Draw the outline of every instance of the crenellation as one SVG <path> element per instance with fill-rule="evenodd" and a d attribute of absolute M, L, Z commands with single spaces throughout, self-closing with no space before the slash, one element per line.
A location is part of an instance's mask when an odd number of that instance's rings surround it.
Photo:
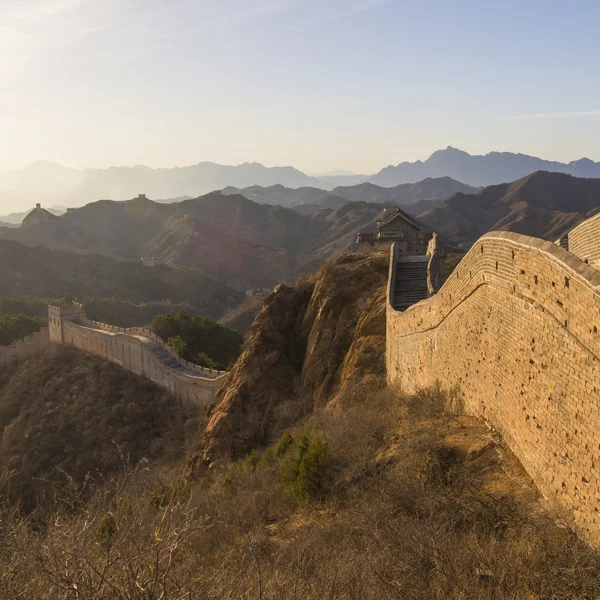
<path fill-rule="evenodd" d="M 169 390 L 179 398 L 207 405 L 211 402 L 227 373 L 201 367 L 184 360 L 167 345 L 165 341 L 152 332 L 142 328 L 123 328 L 87 319 L 83 305 L 73 303 L 73 305 L 56 307 L 49 306 L 49 321 L 52 333 L 49 339 L 56 343 L 68 344 L 83 350 L 103 357 L 139 375 L 145 376 Z M 176 360 L 182 368 L 175 369 L 165 364 L 157 354 L 157 348 Z"/>

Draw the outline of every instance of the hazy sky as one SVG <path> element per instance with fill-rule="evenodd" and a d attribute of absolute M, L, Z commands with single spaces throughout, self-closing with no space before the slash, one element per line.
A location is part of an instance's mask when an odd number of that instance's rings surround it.
<path fill-rule="evenodd" d="M 452 145 L 476 154 L 497 150 L 519 151 L 565 162 L 585 155 L 600 161 L 600 1 L 594 0 L 215 0 L 0 0 L 0 170 L 20 167 L 35 160 L 47 160 L 76 167 L 142 164 L 153 166 L 189 165 L 205 160 L 231 164 L 256 160 L 269 166 L 291 164 L 308 172 L 344 169 L 371 173 L 390 163 L 426 158 L 433 150 Z"/>

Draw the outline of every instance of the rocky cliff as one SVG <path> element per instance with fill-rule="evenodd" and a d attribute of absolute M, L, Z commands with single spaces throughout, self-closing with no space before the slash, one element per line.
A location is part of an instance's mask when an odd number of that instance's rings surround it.
<path fill-rule="evenodd" d="M 210 410 L 210 419 L 204 434 L 204 451 L 190 464 L 190 475 L 198 475 L 210 464 L 222 458 L 240 456 L 254 448 L 267 443 L 284 428 L 309 412 L 316 406 L 333 406 L 350 400 L 357 383 L 375 388 L 383 385 L 385 377 L 385 305 L 384 296 L 388 267 L 388 255 L 368 255 L 344 254 L 328 263 L 313 277 L 299 280 L 294 287 L 280 285 L 265 301 L 264 307 L 253 324 L 246 348 L 220 390 Z"/>

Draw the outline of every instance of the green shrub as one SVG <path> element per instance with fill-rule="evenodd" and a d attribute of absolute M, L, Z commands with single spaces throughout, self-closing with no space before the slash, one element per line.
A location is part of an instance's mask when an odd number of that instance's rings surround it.
<path fill-rule="evenodd" d="M 114 540 L 118 531 L 117 522 L 115 516 L 112 514 L 108 514 L 101 522 L 96 532 L 96 539 L 99 544 L 105 547 L 110 547 Z"/>
<path fill-rule="evenodd" d="M 191 495 L 191 489 L 188 483 L 178 476 L 172 483 L 164 486 L 152 494 L 148 501 L 150 505 L 158 510 L 164 509 L 168 507 L 183 504 L 188 501 Z"/>
<path fill-rule="evenodd" d="M 246 464 L 253 472 L 256 468 L 260 461 L 261 457 L 260 453 L 257 449 L 253 449 L 246 459 Z"/>
<path fill-rule="evenodd" d="M 168 337 L 167 342 L 168 346 L 178 354 L 182 358 L 185 360 L 192 361 L 192 356 L 188 346 L 187 342 L 179 336 Z"/>
<path fill-rule="evenodd" d="M 210 318 L 197 315 L 191 318 L 184 310 L 156 316 L 152 321 L 150 327 L 152 331 L 163 339 L 179 338 L 186 342 L 189 352 L 190 360 L 208 368 L 224 369 L 238 358 L 241 353 L 243 341 L 243 335 L 237 331 L 215 322 Z"/>
<path fill-rule="evenodd" d="M 35 332 L 39 331 L 45 322 L 39 318 L 27 316 L 23 314 L 13 314 L 0 316 L 0 346 L 6 346 Z"/>
<path fill-rule="evenodd" d="M 304 436 L 297 448 L 297 452 L 289 452 L 284 459 L 280 473 L 280 480 L 285 488 L 299 500 L 304 502 L 316 499 L 322 496 L 326 479 L 328 462 L 326 441 L 321 439 L 311 440 L 308 436 Z"/>
<path fill-rule="evenodd" d="M 283 435 L 278 444 L 275 451 L 276 456 L 279 458 L 285 455 L 290 447 L 294 444 L 294 440 L 292 435 L 286 431 Z"/>
<path fill-rule="evenodd" d="M 327 446 L 326 441 L 317 439 L 312 441 L 298 465 L 298 473 L 296 481 L 296 494 L 299 500 L 303 501 L 307 501 L 319 498 L 323 493 L 327 470 Z"/>
<path fill-rule="evenodd" d="M 200 366 L 212 369 L 216 369 L 220 366 L 211 358 L 206 353 L 202 352 L 198 354 L 198 356 L 194 362 Z"/>

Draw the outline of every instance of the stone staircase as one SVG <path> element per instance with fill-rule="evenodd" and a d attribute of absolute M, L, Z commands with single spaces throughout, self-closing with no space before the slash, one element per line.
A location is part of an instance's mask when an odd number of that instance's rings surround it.
<path fill-rule="evenodd" d="M 414 304 L 428 297 L 427 282 L 427 272 L 428 260 L 422 260 L 420 261 L 398 261 L 396 268 L 396 275 L 394 284 L 393 303 L 393 308 L 399 311 L 403 311 Z"/>
<path fill-rule="evenodd" d="M 195 374 L 180 363 L 160 345 L 150 340 L 144 343 L 145 347 L 149 350 L 166 366 L 173 370 L 183 373 L 194 375 Z"/>

